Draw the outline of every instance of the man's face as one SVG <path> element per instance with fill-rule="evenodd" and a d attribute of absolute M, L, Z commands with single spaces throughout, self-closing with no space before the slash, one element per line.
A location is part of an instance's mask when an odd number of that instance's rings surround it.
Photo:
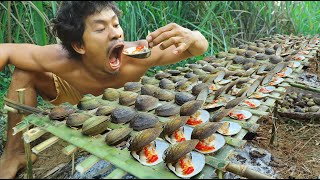
<path fill-rule="evenodd" d="M 85 52 L 83 56 L 84 63 L 89 66 L 93 67 L 98 70 L 96 72 L 102 75 L 107 74 L 115 74 L 119 71 L 121 64 L 121 54 L 124 46 L 123 37 L 123 30 L 119 24 L 119 20 L 118 18 L 112 9 L 109 8 L 95 14 L 88 16 L 85 21 L 85 30 L 83 36 L 84 46 Z"/>

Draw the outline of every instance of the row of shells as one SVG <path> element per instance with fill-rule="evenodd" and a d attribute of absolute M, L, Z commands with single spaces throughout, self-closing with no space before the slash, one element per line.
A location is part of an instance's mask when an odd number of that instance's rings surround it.
<path fill-rule="evenodd" d="M 240 106 L 245 106 L 249 108 L 257 108 L 264 99 L 271 97 L 270 93 L 287 78 L 291 76 L 294 69 L 300 67 L 318 46 L 319 39 L 314 37 L 304 37 L 276 35 L 276 36 L 259 40 L 241 45 L 237 48 L 232 48 L 227 52 L 221 52 L 214 56 L 209 56 L 192 64 L 187 64 L 183 67 L 178 67 L 174 70 L 167 70 L 156 73 L 154 77 L 143 76 L 139 82 L 127 82 L 121 89 L 107 88 L 100 98 L 85 94 L 77 106 L 58 106 L 52 109 L 49 118 L 53 120 L 65 121 L 67 126 L 80 130 L 84 135 L 93 136 L 104 133 L 106 143 L 111 146 L 118 146 L 126 142 L 126 146 L 134 158 L 144 165 L 154 165 L 164 161 L 169 169 L 173 171 L 178 177 L 191 177 L 199 173 L 205 165 L 204 155 L 211 155 L 225 144 L 223 136 L 236 135 L 241 129 L 240 124 L 222 120 L 228 115 L 239 120 L 249 119 L 252 114 L 248 111 L 241 111 L 237 114 L 235 109 Z M 188 121 L 196 122 L 201 119 L 201 123 L 186 126 Z M 121 128 L 111 129 L 110 124 L 119 124 Z"/>

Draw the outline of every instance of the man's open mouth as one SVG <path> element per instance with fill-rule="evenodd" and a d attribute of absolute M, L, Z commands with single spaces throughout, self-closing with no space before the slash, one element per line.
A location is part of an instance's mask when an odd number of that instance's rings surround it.
<path fill-rule="evenodd" d="M 110 67 L 114 70 L 119 69 L 121 64 L 121 53 L 124 47 L 125 46 L 121 43 L 117 44 L 112 48 L 110 52 L 111 52 L 109 58 Z"/>

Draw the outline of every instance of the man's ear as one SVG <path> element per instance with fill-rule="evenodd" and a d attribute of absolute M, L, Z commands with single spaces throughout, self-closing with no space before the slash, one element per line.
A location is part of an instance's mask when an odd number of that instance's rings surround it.
<path fill-rule="evenodd" d="M 72 42 L 71 45 L 76 52 L 83 55 L 85 53 L 85 49 L 84 48 L 83 43 L 77 42 Z"/>

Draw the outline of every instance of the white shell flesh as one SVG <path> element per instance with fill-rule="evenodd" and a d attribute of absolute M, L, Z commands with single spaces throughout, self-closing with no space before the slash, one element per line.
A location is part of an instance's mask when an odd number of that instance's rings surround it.
<path fill-rule="evenodd" d="M 258 92 L 265 93 L 269 93 L 275 90 L 276 88 L 273 86 L 267 86 L 265 87 L 263 86 L 259 88 L 258 91 Z"/>
<path fill-rule="evenodd" d="M 145 53 L 148 51 L 150 51 L 145 45 L 143 49 L 138 49 L 135 47 L 133 47 L 127 48 L 123 50 L 123 54 L 130 55 L 140 54 Z"/>
<path fill-rule="evenodd" d="M 259 100 L 255 99 L 247 99 L 240 103 L 241 106 L 245 106 L 251 108 L 256 108 L 260 106 L 261 104 L 261 102 Z"/>
<path fill-rule="evenodd" d="M 274 85 L 277 85 L 284 81 L 284 79 L 280 77 L 274 77 L 270 83 L 268 84 L 272 86 Z"/>
<path fill-rule="evenodd" d="M 229 124 L 228 128 L 222 128 L 224 127 L 222 126 L 216 131 L 219 133 L 223 135 L 227 135 L 228 136 L 237 134 L 242 128 L 238 123 L 223 121 L 221 122 L 224 123 L 229 123 Z M 223 126 L 225 127 L 226 127 L 228 126 Z"/>
<path fill-rule="evenodd" d="M 183 130 L 183 133 L 185 140 L 191 140 L 191 136 L 193 129 L 192 127 L 187 126 L 183 126 L 179 128 L 181 129 L 179 130 Z M 170 138 L 168 135 L 165 135 L 165 139 L 172 144 L 178 143 L 177 142 L 177 141 L 173 139 L 172 138 L 172 134 Z"/>
<path fill-rule="evenodd" d="M 210 116 L 209 112 L 205 110 L 198 110 L 197 112 L 189 117 L 190 118 L 198 120 L 200 119 L 203 121 L 200 124 L 207 122 L 209 120 Z M 193 125 L 188 123 L 189 119 L 186 124 L 187 125 L 193 127 L 197 125 L 199 124 L 197 124 Z"/>
<path fill-rule="evenodd" d="M 185 178 L 190 178 L 196 175 L 201 172 L 205 165 L 205 156 L 203 154 L 193 151 L 191 151 L 192 163 L 194 167 L 194 171 L 190 174 L 188 175 L 184 175 L 181 173 L 177 172 L 175 167 L 170 163 L 167 164 L 168 168 L 175 173 L 178 177 Z"/>
<path fill-rule="evenodd" d="M 197 151 L 204 154 L 212 153 L 216 151 L 217 151 L 224 146 L 225 142 L 225 140 L 223 136 L 219 134 L 215 133 L 208 137 L 209 139 L 212 135 L 214 137 L 214 139 L 211 143 L 210 141 L 210 146 L 213 146 L 214 148 L 213 150 L 207 151 L 202 151 L 198 149 L 194 149 Z"/>
<path fill-rule="evenodd" d="M 163 161 L 163 156 L 164 152 L 169 146 L 170 145 L 163 140 L 156 139 L 155 141 L 152 141 L 156 143 L 156 151 L 158 156 L 158 160 L 152 163 L 149 163 L 143 160 L 140 157 L 137 153 L 136 151 L 132 151 L 131 154 L 134 158 L 138 160 L 141 164 L 147 166 L 151 166 L 156 165 Z"/>
<path fill-rule="evenodd" d="M 229 113 L 229 116 L 234 119 L 241 120 L 245 120 L 251 118 L 252 114 L 251 112 L 244 110 L 240 110 L 236 109 L 232 111 Z"/>

